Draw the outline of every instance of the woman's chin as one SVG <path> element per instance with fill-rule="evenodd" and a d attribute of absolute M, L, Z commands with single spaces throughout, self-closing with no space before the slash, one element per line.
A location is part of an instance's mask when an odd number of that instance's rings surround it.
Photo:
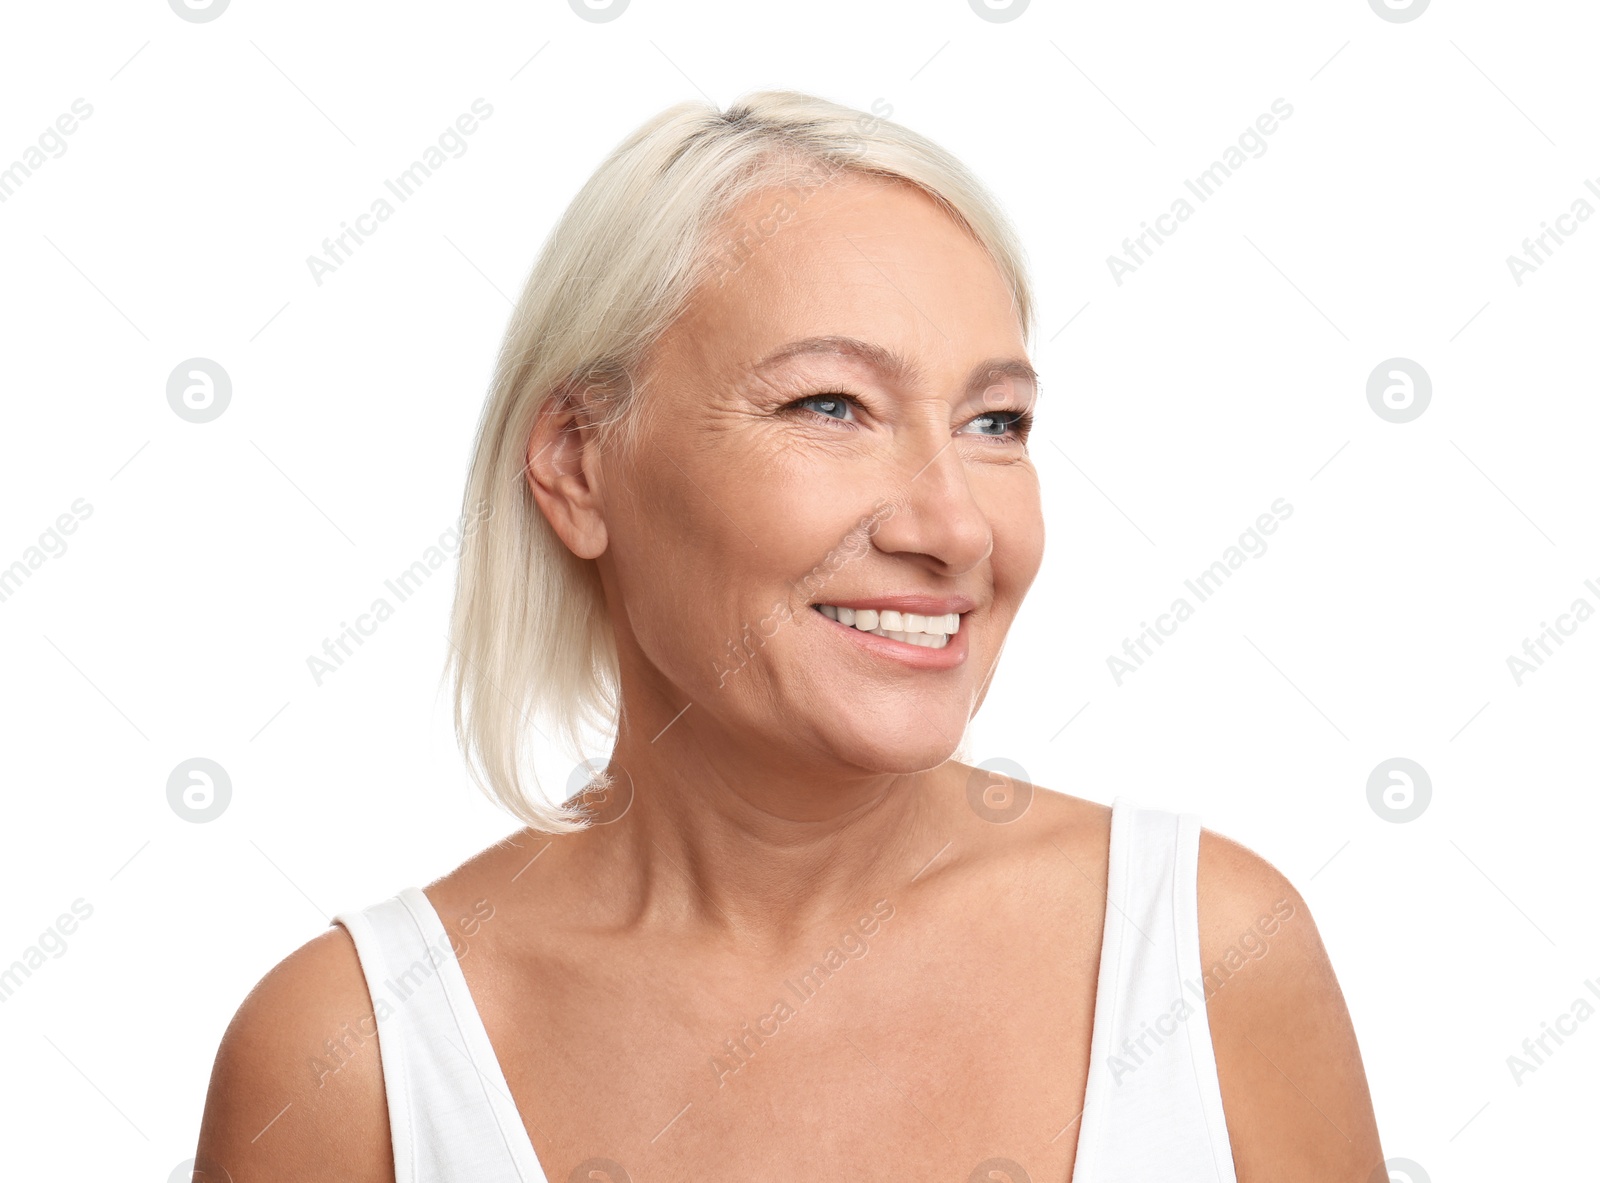
<path fill-rule="evenodd" d="M 938 767 L 950 759 L 957 750 L 964 727 L 952 725 L 947 728 L 948 736 L 933 731 L 926 723 L 918 729 L 902 734 L 886 734 L 880 729 L 873 732 L 852 731 L 832 736 L 828 746 L 842 763 L 883 775 L 910 775 Z"/>

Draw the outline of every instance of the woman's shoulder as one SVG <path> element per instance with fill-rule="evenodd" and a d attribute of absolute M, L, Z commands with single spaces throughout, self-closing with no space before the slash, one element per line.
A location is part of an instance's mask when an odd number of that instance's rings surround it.
<path fill-rule="evenodd" d="M 370 999 L 355 947 L 344 927 L 336 924 L 285 956 L 265 974 L 240 1004 L 221 1040 L 212 1071 L 196 1158 L 223 1167 L 234 1179 L 281 1177 L 361 1183 L 392 1183 L 393 1173 L 386 1103 Z"/>
<path fill-rule="evenodd" d="M 573 882 L 571 856 L 586 837 L 583 831 L 568 834 L 548 833 L 525 827 L 504 837 L 420 888 L 445 930 L 450 933 L 458 956 L 463 959 L 468 949 L 484 948 L 483 955 L 474 954 L 478 961 L 493 957 L 514 933 L 525 941 L 551 928 L 563 928 L 571 919 L 574 901 L 582 895 L 581 885 Z"/>
<path fill-rule="evenodd" d="M 1144 806 L 1131 798 L 1119 797 L 1113 805 L 970 768 L 966 770 L 967 801 L 984 854 L 1009 867 L 1033 858 L 1053 858 L 1075 877 L 1091 881 L 1103 898 L 1108 878 L 1114 819 L 1120 811 L 1133 834 L 1141 823 L 1174 820 L 1177 810 Z M 1240 931 L 1277 909 L 1303 919 L 1297 931 L 1315 936 L 1303 899 L 1288 878 L 1263 856 L 1234 840 L 1209 828 L 1199 827 L 1197 887 L 1203 952 L 1225 953 Z M 980 841 L 986 833 L 995 839 L 991 845 Z"/>
<path fill-rule="evenodd" d="M 1055 848 L 1081 869 L 1098 871 L 1098 882 L 1104 887 L 1112 837 L 1112 819 L 1119 808 L 1154 815 L 1176 815 L 1179 810 L 1143 805 L 1129 798 L 1111 805 L 1033 784 L 1014 783 L 1005 791 L 969 792 L 974 814 L 997 824 L 995 832 L 1012 829 L 1004 823 L 1027 816 L 1030 824 L 1015 829 L 1033 839 L 1005 844 L 1011 856 L 1026 856 L 1032 848 Z M 1217 831 L 1200 826 L 1197 878 L 1203 941 L 1232 932 L 1239 923 L 1249 927 L 1274 905 L 1308 919 L 1302 928 L 1311 928 L 1305 902 L 1283 872 L 1252 849 Z"/>
<path fill-rule="evenodd" d="M 975 832 L 994 836 L 997 848 L 1024 856 L 1036 847 L 1104 864 L 1109 841 L 1112 807 L 981 767 L 960 765 L 958 775 L 961 783 L 957 790 L 965 799 L 964 813 Z"/>
<path fill-rule="evenodd" d="M 377 1038 L 377 1016 L 354 937 L 338 922 L 285 955 L 267 971 L 240 1003 L 221 1040 L 213 1066 L 196 1159 L 225 1167 L 233 1178 L 276 1177 L 356 1183 L 392 1183 L 394 1177 L 386 1095 Z M 475 854 L 422 889 L 457 947 L 462 932 L 475 932 L 483 918 L 485 893 L 503 904 L 518 884 L 518 868 L 537 856 L 541 846 L 523 830 Z M 392 896 L 342 913 L 371 914 L 396 902 Z"/>
<path fill-rule="evenodd" d="M 1228 934 L 1237 939 L 1239 926 L 1248 927 L 1277 910 L 1305 918 L 1299 929 L 1315 936 L 1304 901 L 1290 880 L 1271 861 L 1231 838 L 1201 825 L 1199 832 L 1197 859 L 1197 888 L 1202 946 L 1220 941 L 1219 952 L 1228 948 Z M 1037 813 L 1034 837 L 1098 869 L 1101 887 L 1106 882 L 1114 818 L 1119 811 L 1172 821 L 1179 810 L 1144 806 L 1132 799 L 1120 797 L 1111 805 L 1028 784 L 1017 791 L 1031 797 L 1030 808 Z"/>
<path fill-rule="evenodd" d="M 1308 905 L 1288 876 L 1269 860 L 1236 840 L 1203 826 L 1198 828 L 1194 888 L 1200 964 L 1210 1034 L 1237 1171 L 1240 1179 L 1284 1175 L 1307 1180 L 1366 1179 L 1383 1160 L 1367 1082 L 1345 998 Z M 1033 787 L 1039 836 L 1073 857 L 1079 871 L 1105 888 L 1114 808 Z M 1148 812 L 1170 815 L 1178 811 L 1155 809 Z"/>

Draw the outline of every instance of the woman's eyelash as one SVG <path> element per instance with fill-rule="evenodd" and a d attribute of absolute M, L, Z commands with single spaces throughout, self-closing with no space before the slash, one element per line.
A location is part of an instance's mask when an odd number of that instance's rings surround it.
<path fill-rule="evenodd" d="M 984 412 L 973 419 L 992 418 L 1004 421 L 1019 440 L 1025 441 L 1031 431 L 1034 421 L 1033 413 L 1025 410 L 1002 410 Z M 790 410 L 802 407 L 807 403 L 836 401 L 847 403 L 859 410 L 866 410 L 861 400 L 855 396 L 841 391 L 826 391 L 802 397 L 786 405 L 783 409 Z M 820 417 L 839 422 L 848 421 L 817 412 Z M 990 436 L 990 438 L 1005 438 L 1000 436 Z"/>

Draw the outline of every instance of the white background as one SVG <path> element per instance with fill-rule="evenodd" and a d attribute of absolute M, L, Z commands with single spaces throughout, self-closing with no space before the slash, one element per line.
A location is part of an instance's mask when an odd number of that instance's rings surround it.
<path fill-rule="evenodd" d="M 516 827 L 467 783 L 437 686 L 452 571 L 443 570 L 319 687 L 305 662 L 456 519 L 472 433 L 510 305 L 545 234 L 578 186 L 622 135 L 671 102 L 782 85 L 868 108 L 876 101 L 968 162 L 1015 218 L 1031 259 L 1043 326 L 1034 351 L 1046 385 L 1033 451 L 1047 495 L 1047 558 L 973 735 L 972 758 L 1014 758 L 1038 784 L 1082 796 L 1187 810 L 1271 859 L 1305 893 L 1341 979 L 1365 1057 L 1386 1154 L 1415 1160 L 1433 1180 L 1505 1178 L 1592 1161 L 1600 1021 L 1589 1020 L 1519 1085 L 1506 1061 L 1600 979 L 1593 869 L 1600 622 L 1587 622 L 1519 686 L 1505 660 L 1596 582 L 1595 218 L 1517 285 L 1505 261 L 1599 179 L 1592 5 L 1436 1 L 1415 21 L 1389 22 L 1362 0 L 1308 4 L 1034 4 L 1015 21 L 983 21 L 961 0 L 776 5 L 637 0 L 614 22 L 583 21 L 561 0 L 413 5 L 234 2 L 216 21 L 194 24 L 149 1 L 9 7 L 0 109 L 1 168 L 83 97 L 94 112 L 0 207 L 5 405 L 0 447 L 0 568 L 17 560 L 80 497 L 93 513 L 0 607 L 7 793 L 0 847 L 0 967 L 12 962 L 79 897 L 94 913 L 0 1008 L 7 1175 L 162 1180 L 193 1153 L 211 1059 L 228 1017 L 262 973 L 342 911 L 426 882 Z M 1275 536 L 1120 686 L 1105 661 L 1280 497 L 1294 508 Z M 440 171 L 319 287 L 305 263 L 480 96 L 494 113 Z M 1120 286 L 1106 262 L 1281 97 L 1293 116 Z M 168 773 L 194 755 L 219 761 L 233 782 L 227 812 L 197 826 L 167 805 Z M 197 355 L 219 361 L 234 384 L 226 413 L 195 425 L 168 408 L 167 375 Z M 1434 796 L 1415 822 L 1386 822 L 1367 802 L 1368 773 L 1394 755 L 1426 768 Z M 1432 376 L 1432 403 L 1411 423 L 1386 422 L 1366 402 L 1368 373 L 1398 355 Z"/>

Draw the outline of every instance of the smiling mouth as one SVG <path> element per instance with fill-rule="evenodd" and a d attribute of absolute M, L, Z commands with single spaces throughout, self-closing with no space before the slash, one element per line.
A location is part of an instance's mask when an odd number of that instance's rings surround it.
<path fill-rule="evenodd" d="M 949 643 L 951 636 L 959 631 L 961 614 L 953 613 L 931 616 L 890 610 L 856 609 L 814 603 L 813 608 L 831 620 L 860 631 L 897 641 L 932 649 L 942 649 Z"/>

